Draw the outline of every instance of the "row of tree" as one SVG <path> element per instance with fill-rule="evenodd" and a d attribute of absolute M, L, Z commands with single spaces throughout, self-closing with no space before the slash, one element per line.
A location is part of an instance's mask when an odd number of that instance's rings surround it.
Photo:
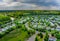
<path fill-rule="evenodd" d="M 6 16 L 2 14 L 0 14 L 0 26 L 7 23 L 11 21 L 10 17 Z"/>

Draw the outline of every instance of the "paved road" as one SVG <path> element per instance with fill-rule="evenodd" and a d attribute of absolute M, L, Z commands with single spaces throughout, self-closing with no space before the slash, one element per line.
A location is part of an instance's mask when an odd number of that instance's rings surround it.
<path fill-rule="evenodd" d="M 26 41 L 35 41 L 36 35 L 40 32 L 36 31 L 37 32 Z"/>

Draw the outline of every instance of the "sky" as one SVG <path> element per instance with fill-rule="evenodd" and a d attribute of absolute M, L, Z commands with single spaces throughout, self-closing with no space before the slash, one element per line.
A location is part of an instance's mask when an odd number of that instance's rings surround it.
<path fill-rule="evenodd" d="M 0 0 L 0 10 L 60 10 L 60 0 Z"/>

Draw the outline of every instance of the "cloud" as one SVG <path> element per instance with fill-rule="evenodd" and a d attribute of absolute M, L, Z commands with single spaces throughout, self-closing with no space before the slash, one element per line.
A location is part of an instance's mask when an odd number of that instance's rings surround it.
<path fill-rule="evenodd" d="M 60 0 L 3 0 L 3 2 L 0 2 L 0 10 L 37 10 L 35 9 L 42 10 L 60 10 Z"/>
<path fill-rule="evenodd" d="M 3 2 L 9 2 L 7 3 L 12 2 L 15 0 L 3 0 Z"/>
<path fill-rule="evenodd" d="M 37 6 L 33 4 L 30 4 L 18 2 L 13 2 L 11 3 L 7 4 L 9 3 L 4 3 L 2 4 L 1 2 L 0 6 L 0 10 L 18 10 L 21 9 L 19 10 L 26 9 L 24 10 L 29 9 L 33 9 L 34 7 L 34 10 Z"/>

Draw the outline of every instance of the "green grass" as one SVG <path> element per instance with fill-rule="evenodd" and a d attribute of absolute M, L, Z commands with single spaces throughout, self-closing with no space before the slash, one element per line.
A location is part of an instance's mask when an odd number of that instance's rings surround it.
<path fill-rule="evenodd" d="M 57 41 L 60 41 L 60 39 L 57 39 Z"/>
<path fill-rule="evenodd" d="M 24 41 L 28 36 L 28 35 L 27 31 L 21 30 L 21 27 L 20 29 L 16 29 L 11 32 L 0 39 L 0 41 Z"/>
<path fill-rule="evenodd" d="M 21 34 L 16 37 L 13 38 L 8 41 L 24 41 L 26 39 L 24 38 L 28 38 L 26 36 L 28 35 L 27 32 L 22 32 Z"/>

